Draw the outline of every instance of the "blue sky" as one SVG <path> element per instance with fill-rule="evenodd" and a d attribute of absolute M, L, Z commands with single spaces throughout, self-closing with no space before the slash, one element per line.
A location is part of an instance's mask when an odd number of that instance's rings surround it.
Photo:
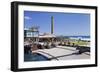
<path fill-rule="evenodd" d="M 68 36 L 72 35 L 70 36 L 75 35 L 73 36 L 78 35 L 90 35 L 90 14 L 76 13 L 65 13 L 49 12 L 40 12 L 28 11 L 24 11 L 24 27 L 27 28 L 28 28 L 35 25 L 39 26 L 40 28 L 39 27 L 40 34 L 43 34 L 44 32 L 46 33 L 50 33 L 51 29 L 50 30 L 51 24 L 51 16 L 54 16 L 54 34 L 57 35 L 63 35 Z"/>

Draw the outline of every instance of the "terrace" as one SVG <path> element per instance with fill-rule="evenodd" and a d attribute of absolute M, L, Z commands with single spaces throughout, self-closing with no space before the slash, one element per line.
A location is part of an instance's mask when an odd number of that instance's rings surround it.
<path fill-rule="evenodd" d="M 25 36 L 24 43 L 24 61 L 42 61 L 46 60 L 44 61 L 53 60 L 66 60 L 73 59 L 71 60 L 76 59 L 90 59 L 90 41 L 78 39 L 70 39 L 69 37 L 59 36 L 55 36 L 54 33 L 54 22 L 53 18 L 54 19 L 52 15 L 51 20 L 51 33 L 45 33 L 41 35 L 38 33 L 40 33 L 39 28 L 38 26 L 34 26 L 30 28 L 27 30 L 25 30 L 24 35 Z"/>

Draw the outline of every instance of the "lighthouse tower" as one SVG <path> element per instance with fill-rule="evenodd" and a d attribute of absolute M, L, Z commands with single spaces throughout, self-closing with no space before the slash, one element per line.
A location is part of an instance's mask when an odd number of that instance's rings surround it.
<path fill-rule="evenodd" d="M 55 33 L 54 32 L 54 18 L 55 17 L 51 16 L 51 34 Z"/>

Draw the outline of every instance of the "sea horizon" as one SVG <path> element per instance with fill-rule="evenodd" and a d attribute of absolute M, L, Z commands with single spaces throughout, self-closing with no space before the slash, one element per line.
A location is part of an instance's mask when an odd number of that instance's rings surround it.
<path fill-rule="evenodd" d="M 88 35 L 79 35 L 67 36 L 63 36 L 62 34 L 62 37 L 73 39 L 77 39 L 86 40 L 90 40 L 90 36 Z M 59 35 L 59 37 L 60 37 L 60 36 Z"/>

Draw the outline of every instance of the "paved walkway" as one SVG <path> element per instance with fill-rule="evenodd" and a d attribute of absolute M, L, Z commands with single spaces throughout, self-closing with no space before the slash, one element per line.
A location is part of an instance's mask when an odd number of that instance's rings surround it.
<path fill-rule="evenodd" d="M 55 47 L 57 48 L 45 49 L 41 49 L 33 51 L 33 53 L 39 53 L 53 60 L 63 60 L 76 59 L 89 59 L 90 57 L 89 53 L 88 55 L 85 53 L 79 54 L 79 55 L 74 53 L 78 52 L 77 51 L 76 48 L 71 47 L 59 46 Z"/>

